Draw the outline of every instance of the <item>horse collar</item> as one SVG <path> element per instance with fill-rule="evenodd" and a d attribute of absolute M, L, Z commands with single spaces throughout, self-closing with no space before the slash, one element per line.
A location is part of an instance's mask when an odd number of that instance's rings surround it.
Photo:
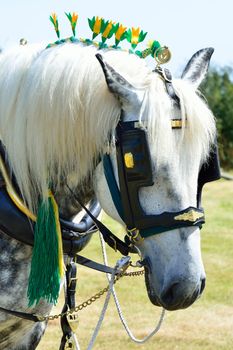
<path fill-rule="evenodd" d="M 28 245 L 33 246 L 34 242 L 34 225 L 33 216 L 23 203 L 15 188 L 18 189 L 16 181 L 13 175 L 13 181 L 8 177 L 7 165 L 4 161 L 6 158 L 4 146 L 0 142 L 0 223 L 0 228 L 2 232 L 19 241 Z M 64 219 L 60 217 L 64 253 L 72 256 L 84 248 L 89 241 L 93 233 L 97 231 L 97 228 L 90 216 L 85 214 L 79 224 Z M 101 209 L 99 203 L 94 199 L 90 205 L 90 211 L 94 217 L 99 215 Z"/>

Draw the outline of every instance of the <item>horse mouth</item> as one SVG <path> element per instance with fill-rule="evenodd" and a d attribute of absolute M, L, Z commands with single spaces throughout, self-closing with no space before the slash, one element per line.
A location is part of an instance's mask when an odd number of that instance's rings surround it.
<path fill-rule="evenodd" d="M 150 279 L 149 281 L 149 276 L 150 272 L 148 267 L 146 265 L 145 267 L 145 285 L 146 283 L 147 292 L 149 299 L 153 305 L 158 306 L 162 306 L 160 302 L 159 303 L 159 298 L 156 296 L 154 292 L 151 288 Z"/>
<path fill-rule="evenodd" d="M 192 305 L 200 296 L 204 289 L 205 285 L 204 281 L 201 285 L 201 287 L 198 286 L 191 295 L 188 295 L 177 297 L 172 293 L 171 292 L 162 294 L 163 295 L 158 296 L 151 285 L 150 278 L 150 268 L 146 266 L 145 267 L 145 282 L 149 299 L 153 305 L 161 307 L 169 311 L 173 311 L 181 309 L 185 309 Z"/>

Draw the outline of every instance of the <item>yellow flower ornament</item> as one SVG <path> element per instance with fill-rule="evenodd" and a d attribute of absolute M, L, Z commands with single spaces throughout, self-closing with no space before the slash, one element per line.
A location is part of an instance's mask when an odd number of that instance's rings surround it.
<path fill-rule="evenodd" d="M 59 28 L 58 21 L 56 13 L 52 13 L 50 17 L 50 20 L 53 25 L 58 38 L 60 38 L 60 33 Z"/>
<path fill-rule="evenodd" d="M 126 37 L 126 33 L 127 27 L 125 27 L 121 24 L 118 23 L 116 26 L 115 40 L 115 44 L 116 46 L 121 42 L 119 41 L 123 41 Z"/>
<path fill-rule="evenodd" d="M 126 36 L 127 41 L 131 43 L 132 48 L 135 49 L 138 44 L 138 43 L 142 42 L 145 38 L 147 34 L 147 32 L 140 31 L 140 27 L 136 28 L 133 27 L 127 31 Z"/>
<path fill-rule="evenodd" d="M 103 29 L 102 38 L 102 43 L 105 43 L 106 40 L 111 38 L 115 32 L 116 30 L 115 23 L 114 25 L 113 21 L 106 21 Z"/>
<path fill-rule="evenodd" d="M 75 31 L 78 18 L 78 14 L 74 12 L 72 14 L 70 13 L 65 13 L 70 22 L 72 30 L 74 36 L 76 35 Z"/>
<path fill-rule="evenodd" d="M 101 30 L 102 31 L 105 24 L 105 22 L 102 18 L 97 16 L 96 18 L 95 15 L 92 19 L 88 19 L 89 26 L 91 29 L 93 33 L 92 39 L 93 39 L 100 34 Z"/>

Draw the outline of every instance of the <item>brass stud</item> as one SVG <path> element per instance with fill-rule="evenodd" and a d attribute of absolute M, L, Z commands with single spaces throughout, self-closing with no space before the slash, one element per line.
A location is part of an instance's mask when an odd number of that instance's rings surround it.
<path fill-rule="evenodd" d="M 125 165 L 127 168 L 133 168 L 134 166 L 134 160 L 133 155 L 130 151 L 129 153 L 125 153 L 124 155 L 124 159 Z"/>

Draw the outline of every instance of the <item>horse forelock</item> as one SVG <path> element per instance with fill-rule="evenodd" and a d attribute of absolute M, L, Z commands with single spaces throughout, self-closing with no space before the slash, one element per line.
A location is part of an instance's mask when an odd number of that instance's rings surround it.
<path fill-rule="evenodd" d="M 23 46 L 2 55 L 0 65 L 0 131 L 2 140 L 6 147 L 12 169 L 16 176 L 20 188 L 28 204 L 32 210 L 36 211 L 38 196 L 46 197 L 48 184 L 52 183 L 55 187 L 59 187 L 60 181 L 73 174 L 72 179 L 76 178 L 76 185 L 82 182 L 93 170 L 95 162 L 108 146 L 120 116 L 121 109 L 119 103 L 112 94 L 108 91 L 101 68 L 95 56 L 97 50 L 93 47 L 83 47 L 82 45 L 66 44 L 48 49 L 44 49 L 39 46 Z M 213 139 L 215 131 L 213 117 L 205 105 L 191 88 L 181 81 L 173 82 L 181 101 L 183 119 L 187 119 L 188 127 L 183 129 L 178 138 L 170 128 L 170 122 L 172 110 L 170 101 L 165 91 L 164 84 L 155 74 L 150 72 L 144 61 L 133 55 L 113 50 L 104 52 L 109 63 L 118 71 L 133 85 L 147 89 L 142 114 L 147 114 L 149 135 L 153 142 L 155 155 L 161 160 L 174 153 L 175 146 L 178 154 L 182 154 L 180 161 L 183 167 L 190 155 L 201 153 L 203 160 L 208 153 L 209 146 Z"/>

